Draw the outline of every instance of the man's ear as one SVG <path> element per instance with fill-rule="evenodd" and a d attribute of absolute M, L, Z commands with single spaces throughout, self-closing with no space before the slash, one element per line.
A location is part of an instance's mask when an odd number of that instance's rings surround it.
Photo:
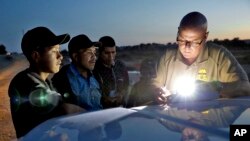
<path fill-rule="evenodd" d="M 206 31 L 205 38 L 207 39 L 209 34 L 209 30 L 207 33 Z"/>
<path fill-rule="evenodd" d="M 72 56 L 73 61 L 72 59 L 72 61 L 77 62 L 78 60 L 78 54 L 77 53 L 73 53 Z"/>
<path fill-rule="evenodd" d="M 34 62 L 38 63 L 41 57 L 39 53 L 40 52 L 34 51 L 31 53 L 31 57 L 33 61 L 34 59 Z"/>

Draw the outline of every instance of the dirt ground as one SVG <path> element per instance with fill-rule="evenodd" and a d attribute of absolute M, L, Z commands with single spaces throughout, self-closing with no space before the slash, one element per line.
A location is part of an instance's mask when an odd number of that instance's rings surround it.
<path fill-rule="evenodd" d="M 28 66 L 27 62 L 25 59 L 17 58 L 13 60 L 12 59 L 13 63 L 10 66 L 4 69 L 1 68 L 0 73 L 0 141 L 6 141 L 15 140 L 16 138 L 14 127 L 12 121 L 10 110 L 10 106 L 8 94 L 8 90 L 9 84 L 12 78 L 19 72 L 24 69 Z M 19 61 L 14 61 L 17 60 Z"/>

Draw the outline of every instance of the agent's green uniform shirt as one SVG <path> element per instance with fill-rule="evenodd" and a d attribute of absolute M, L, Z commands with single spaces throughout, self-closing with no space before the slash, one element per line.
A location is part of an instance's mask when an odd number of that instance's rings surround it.
<path fill-rule="evenodd" d="M 240 65 L 232 54 L 225 48 L 221 46 L 211 43 L 207 43 L 201 52 L 196 60 L 193 64 L 189 66 L 183 63 L 182 59 L 181 54 L 177 48 L 173 48 L 167 49 L 166 53 L 162 57 L 159 62 L 157 72 L 157 76 L 154 80 L 154 85 L 161 87 L 165 87 L 172 92 L 174 91 L 175 80 L 182 76 L 189 76 L 195 78 L 195 80 L 199 80 L 207 82 L 216 81 L 223 82 L 221 83 L 240 81 L 249 81 L 246 73 Z"/>

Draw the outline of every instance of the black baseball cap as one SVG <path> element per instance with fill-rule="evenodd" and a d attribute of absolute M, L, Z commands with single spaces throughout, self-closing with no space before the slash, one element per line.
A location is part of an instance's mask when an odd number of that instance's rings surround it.
<path fill-rule="evenodd" d="M 24 55 L 29 56 L 31 52 L 42 48 L 53 46 L 59 44 L 63 44 L 69 41 L 70 39 L 70 35 L 68 34 L 56 35 L 49 29 L 45 27 L 37 27 L 30 30 L 25 33 L 22 39 L 21 46 L 22 50 L 24 54 Z"/>
<path fill-rule="evenodd" d="M 70 55 L 71 54 L 75 52 L 77 52 L 81 49 L 88 48 L 93 47 L 91 46 L 100 47 L 101 45 L 101 43 L 99 42 L 92 42 L 86 35 L 82 34 L 81 34 L 79 35 L 78 35 L 72 38 L 69 43 L 68 46 L 68 50 Z"/>

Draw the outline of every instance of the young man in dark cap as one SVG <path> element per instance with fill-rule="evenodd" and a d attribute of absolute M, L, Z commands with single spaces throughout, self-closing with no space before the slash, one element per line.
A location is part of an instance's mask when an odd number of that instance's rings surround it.
<path fill-rule="evenodd" d="M 69 53 L 72 63 L 63 67 L 52 79 L 54 86 L 57 88 L 58 92 L 64 95 L 63 97 L 65 101 L 70 102 L 68 103 L 76 104 L 88 111 L 98 110 L 102 109 L 101 100 L 101 92 L 100 87 L 98 82 L 92 74 L 92 71 L 94 68 L 96 60 L 96 47 L 100 43 L 96 42 L 92 42 L 86 35 L 81 34 L 72 38 L 68 45 L 68 49 Z"/>
<path fill-rule="evenodd" d="M 25 70 L 17 74 L 12 80 L 9 86 L 9 91 L 8 91 L 10 99 L 11 112 L 17 138 L 24 136 L 27 133 L 33 128 L 39 124 L 51 118 L 65 114 L 64 107 L 65 105 L 62 103 L 60 94 L 56 92 L 48 79 L 49 74 L 58 72 L 60 67 L 61 62 L 63 57 L 60 53 L 60 44 L 63 44 L 69 41 L 70 37 L 68 34 L 59 35 L 59 36 L 56 35 L 46 27 L 36 27 L 26 32 L 22 39 L 21 45 L 23 53 L 26 57 L 29 62 L 30 66 Z"/>
<path fill-rule="evenodd" d="M 102 45 L 99 49 L 99 56 L 96 65 L 94 69 L 94 73 L 100 84 L 101 84 L 103 95 L 102 101 L 104 108 L 107 108 L 121 106 L 125 104 L 125 98 L 127 94 L 128 90 L 129 81 L 127 68 L 126 67 L 124 63 L 119 60 L 115 60 L 116 54 L 116 46 L 115 42 L 113 38 L 109 36 L 104 36 L 99 39 L 99 41 Z"/>

